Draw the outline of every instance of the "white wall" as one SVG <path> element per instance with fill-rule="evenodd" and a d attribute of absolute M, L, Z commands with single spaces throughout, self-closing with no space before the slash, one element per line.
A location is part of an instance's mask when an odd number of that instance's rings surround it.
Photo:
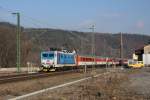
<path fill-rule="evenodd" d="M 150 54 L 143 54 L 143 61 L 144 65 L 150 65 Z"/>

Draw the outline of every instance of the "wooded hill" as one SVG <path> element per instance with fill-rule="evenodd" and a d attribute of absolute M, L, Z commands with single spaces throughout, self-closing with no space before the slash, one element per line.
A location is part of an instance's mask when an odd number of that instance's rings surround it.
<path fill-rule="evenodd" d="M 76 50 L 78 54 L 87 55 L 91 55 L 92 53 L 92 37 L 94 34 L 95 38 L 95 42 L 96 54 L 97 56 L 114 57 L 119 57 L 120 51 L 120 34 L 102 33 L 79 32 L 75 31 L 70 31 L 57 29 L 53 29 L 43 28 L 44 29 L 36 28 L 23 28 L 22 26 L 21 33 L 21 62 L 22 66 L 26 66 L 27 61 L 32 62 L 38 65 L 40 64 L 40 52 L 45 50 L 49 50 L 49 48 L 62 48 L 66 49 L 71 50 L 75 49 Z M 16 26 L 9 23 L 1 22 L 0 25 L 0 66 L 3 67 L 12 67 L 16 66 Z M 123 49 L 124 55 L 122 55 L 126 58 L 131 58 L 134 51 L 134 50 L 142 47 L 147 44 L 150 40 L 150 36 L 148 35 L 134 34 L 123 33 Z"/>

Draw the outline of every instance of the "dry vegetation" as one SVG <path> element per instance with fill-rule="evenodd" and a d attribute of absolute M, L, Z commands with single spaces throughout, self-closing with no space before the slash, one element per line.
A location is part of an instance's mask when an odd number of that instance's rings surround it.
<path fill-rule="evenodd" d="M 11 98 L 17 96 L 25 94 L 39 90 L 45 88 L 49 88 L 47 87 L 53 86 L 59 84 L 63 84 L 61 83 L 67 82 L 73 80 L 79 79 L 79 78 L 83 77 L 83 74 L 79 73 L 74 73 L 70 74 L 67 74 L 55 76 L 39 79 L 30 80 L 18 82 L 13 83 L 1 84 L 0 87 L 0 100 L 6 100 L 7 98 Z"/>
<path fill-rule="evenodd" d="M 128 74 L 131 74 L 132 72 L 126 73 L 127 74 L 119 73 L 114 73 L 114 72 L 110 74 L 105 76 L 106 77 L 101 77 L 92 79 L 74 86 L 64 87 L 66 88 L 61 88 L 57 90 L 50 92 L 48 92 L 44 93 L 37 97 L 28 98 L 28 99 L 33 100 L 33 99 L 36 100 L 149 100 L 150 98 L 150 96 L 149 95 L 139 94 L 135 91 L 127 86 L 124 86 L 123 83 L 126 82 L 129 84 L 130 84 L 127 73 Z M 135 72 L 133 72 L 133 73 L 137 73 Z"/>
<path fill-rule="evenodd" d="M 16 66 L 16 27 L 14 25 L 7 23 L 0 23 L 0 67 L 12 67 Z M 24 32 L 21 32 L 21 62 L 22 66 L 25 66 L 27 61 L 29 60 L 29 55 L 31 55 L 30 52 L 32 48 L 33 45 L 32 45 L 31 41 L 28 40 L 27 37 Z M 32 57 L 33 56 L 30 56 L 30 60 Z"/>
<path fill-rule="evenodd" d="M 76 84 L 70 86 L 57 89 L 52 91 L 48 91 L 44 93 L 32 97 L 26 98 L 24 99 L 27 100 L 150 100 L 150 95 L 146 93 L 149 93 L 150 93 L 150 89 L 142 90 L 142 89 L 139 87 L 144 85 L 144 88 L 148 88 L 150 85 L 149 81 L 150 79 L 150 75 L 149 71 L 150 69 L 146 69 L 142 70 L 142 69 L 135 70 L 127 69 L 129 70 L 111 69 L 106 70 L 111 73 L 107 74 L 97 77 L 98 78 L 93 77 L 92 79 Z M 36 91 L 41 89 L 50 87 L 54 86 L 82 78 L 84 77 L 83 73 L 76 73 L 78 74 L 61 75 L 55 76 L 48 78 L 39 79 L 22 82 L 13 83 L 0 85 L 1 90 L 0 93 L 0 99 L 3 100 L 17 96 L 25 94 Z M 106 71 L 100 69 L 95 71 L 96 74 L 101 73 Z M 133 83 L 135 85 L 137 85 L 132 87 Z M 88 75 L 92 75 L 89 72 Z M 135 84 L 140 84 L 140 86 Z M 138 89 L 134 87 L 138 87 L 139 89 Z M 144 91 L 146 94 L 142 93 Z M 134 78 L 132 80 L 131 76 L 132 77 Z M 140 92 L 139 91 L 140 88 L 141 89 Z M 149 92 L 145 92 L 148 90 Z"/>

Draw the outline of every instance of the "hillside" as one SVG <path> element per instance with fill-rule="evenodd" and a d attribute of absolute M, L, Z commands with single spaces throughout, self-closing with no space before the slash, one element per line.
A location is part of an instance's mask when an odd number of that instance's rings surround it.
<path fill-rule="evenodd" d="M 71 31 L 55 29 L 49 29 L 27 28 L 22 28 L 21 39 L 21 56 L 22 66 L 26 66 L 27 61 L 39 64 L 40 60 L 40 52 L 44 50 L 49 50 L 49 48 L 65 48 L 70 50 L 75 49 L 76 49 L 77 53 L 86 55 L 90 55 L 91 53 L 91 40 L 93 33 L 83 32 Z M 0 56 L 0 66 L 3 67 L 10 67 L 15 66 L 16 50 L 16 38 L 15 33 L 16 35 L 16 29 L 15 25 L 14 25 L 2 22 L 4 23 L 0 23 L 0 51 L 1 49 Z M 102 33 L 94 33 L 95 37 L 96 55 L 100 56 L 115 57 L 119 57 L 120 39 L 120 34 Z M 125 58 L 129 58 L 131 57 L 134 50 L 144 46 L 146 44 L 150 41 L 150 36 L 146 35 L 133 34 L 123 33 L 123 40 L 124 56 Z"/>
<path fill-rule="evenodd" d="M 92 49 L 91 51 L 92 40 L 91 40 L 93 33 L 88 33 L 72 31 L 59 30 L 49 29 L 26 29 L 26 32 L 25 32 L 30 40 L 31 40 L 37 45 L 39 50 L 45 50 L 52 47 L 57 48 L 64 48 L 71 49 L 71 51 L 74 47 L 79 54 L 91 54 Z M 120 41 L 120 34 L 101 33 L 94 33 L 95 37 L 96 51 L 96 55 L 100 56 L 119 57 Z M 124 53 L 124 57 L 127 58 L 131 57 L 134 50 L 142 47 L 147 44 L 150 39 L 150 36 L 137 34 L 133 34 L 123 33 L 123 43 Z"/>

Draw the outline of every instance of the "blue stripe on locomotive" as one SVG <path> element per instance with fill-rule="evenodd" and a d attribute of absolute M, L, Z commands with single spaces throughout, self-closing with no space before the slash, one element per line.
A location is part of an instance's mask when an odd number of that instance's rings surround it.
<path fill-rule="evenodd" d="M 75 56 L 74 58 L 75 55 L 74 54 L 70 54 L 58 53 L 57 60 L 57 64 L 75 64 Z"/>

